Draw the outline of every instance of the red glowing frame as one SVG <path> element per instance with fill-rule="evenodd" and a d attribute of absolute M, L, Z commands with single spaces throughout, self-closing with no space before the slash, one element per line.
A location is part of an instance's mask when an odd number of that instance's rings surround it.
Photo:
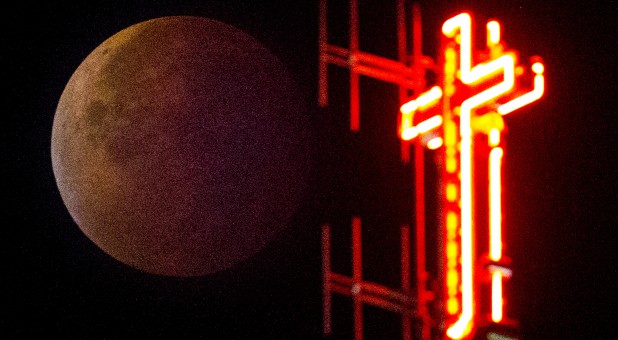
<path fill-rule="evenodd" d="M 522 95 L 513 97 L 517 90 L 517 79 L 524 76 L 523 68 L 517 65 L 514 51 L 505 51 L 501 43 L 500 26 L 497 21 L 487 22 L 487 51 L 472 53 L 472 18 L 467 12 L 448 19 L 443 25 L 442 32 L 445 38 L 442 51 L 444 62 L 442 73 L 442 86 L 435 86 L 401 106 L 401 113 L 399 133 L 401 139 L 406 141 L 435 132 L 442 132 L 442 137 L 427 138 L 426 147 L 434 149 L 444 146 L 443 154 L 445 162 L 443 177 L 445 200 L 443 204 L 446 233 L 445 261 L 446 305 L 447 314 L 453 316 L 446 332 L 448 338 L 459 339 L 466 337 L 472 330 L 475 317 L 475 269 L 474 244 L 475 222 L 473 216 L 473 143 L 475 134 L 486 134 L 489 148 L 489 241 L 488 268 L 491 278 L 491 320 L 499 324 L 503 319 L 502 278 L 510 275 L 510 270 L 501 265 L 502 255 L 501 166 L 504 151 L 500 144 L 500 135 L 504 125 L 501 116 L 512 112 L 541 98 L 544 91 L 544 65 L 538 60 L 530 67 L 534 75 L 532 90 Z M 458 103 L 452 98 L 459 91 L 481 86 L 485 83 L 490 83 L 484 89 Z M 479 116 L 475 111 L 485 107 L 489 112 Z M 489 60 L 473 66 L 473 58 Z M 430 114 L 436 108 L 440 108 L 441 112 Z"/>

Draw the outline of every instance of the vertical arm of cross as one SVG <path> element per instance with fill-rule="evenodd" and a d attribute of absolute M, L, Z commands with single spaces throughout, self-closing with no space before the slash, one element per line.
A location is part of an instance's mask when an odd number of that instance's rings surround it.
<path fill-rule="evenodd" d="M 461 220 L 461 293 L 462 311 L 458 320 L 447 329 L 447 335 L 454 339 L 459 339 L 465 336 L 471 329 L 474 316 L 474 275 L 473 240 L 474 223 L 473 216 L 472 153 L 473 147 L 472 114 L 473 110 L 485 104 L 513 88 L 515 75 L 514 70 L 515 65 L 514 56 L 506 54 L 489 62 L 472 67 L 472 43 L 471 18 L 469 14 L 463 13 L 446 21 L 443 27 L 443 34 L 449 38 L 454 38 L 459 31 L 460 55 L 460 73 L 459 77 L 464 84 L 475 84 L 492 75 L 502 72 L 503 76 L 503 81 L 463 101 L 460 110 L 460 138 L 461 212 L 460 216 Z"/>

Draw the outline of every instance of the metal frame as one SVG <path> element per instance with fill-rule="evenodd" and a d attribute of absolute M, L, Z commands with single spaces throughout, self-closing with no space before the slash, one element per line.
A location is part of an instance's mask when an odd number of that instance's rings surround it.
<path fill-rule="evenodd" d="M 428 304 L 433 295 L 427 288 L 428 274 L 426 270 L 425 235 L 424 148 L 419 140 L 414 145 L 413 177 L 415 182 L 415 251 L 416 258 L 415 289 L 412 288 L 412 276 L 410 270 L 410 227 L 406 225 L 401 226 L 401 289 L 395 289 L 371 282 L 362 280 L 362 259 L 361 218 L 357 216 L 352 217 L 352 278 L 331 271 L 331 225 L 325 224 L 322 228 L 323 315 L 324 323 L 323 333 L 328 336 L 332 331 L 331 314 L 332 310 L 331 297 L 333 293 L 349 296 L 353 299 L 354 319 L 354 340 L 363 340 L 363 304 L 368 304 L 402 314 L 402 336 L 404 340 L 412 340 L 412 322 L 416 320 L 421 324 L 421 338 L 430 339 L 432 321 L 429 313 Z M 407 102 L 412 94 L 419 94 L 425 89 L 425 71 L 436 68 L 432 58 L 422 55 L 422 33 L 420 5 L 412 4 L 410 12 L 412 39 L 408 41 L 405 0 L 397 0 L 396 24 L 397 26 L 398 60 L 393 60 L 365 52 L 359 50 L 359 25 L 358 0 L 349 0 L 349 48 L 328 44 L 327 9 L 327 0 L 319 0 L 319 81 L 318 102 L 320 107 L 325 107 L 329 104 L 328 71 L 329 64 L 348 69 L 350 73 L 350 133 L 360 132 L 360 96 L 359 79 L 361 75 L 398 85 L 399 99 L 399 107 Z M 402 140 L 400 153 L 402 163 L 406 164 L 410 162 L 410 143 Z"/>

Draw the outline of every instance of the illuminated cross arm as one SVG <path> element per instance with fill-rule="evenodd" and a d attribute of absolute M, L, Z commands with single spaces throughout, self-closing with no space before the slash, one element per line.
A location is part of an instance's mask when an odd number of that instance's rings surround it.
<path fill-rule="evenodd" d="M 427 110 L 435 106 L 439 102 L 442 97 L 443 93 L 442 89 L 438 86 L 434 86 L 428 91 L 422 94 L 415 99 L 408 102 L 401 106 L 400 110 L 401 114 L 400 131 L 400 135 L 401 139 L 408 141 L 413 139 L 420 135 L 424 134 L 435 129 L 441 125 L 443 121 L 442 115 L 432 115 L 431 117 L 421 121 L 420 123 L 414 124 L 415 112 L 419 111 L 422 112 Z"/>
<path fill-rule="evenodd" d="M 439 103 L 443 96 L 443 89 L 439 86 L 435 86 L 401 106 L 400 113 L 399 135 L 402 140 L 409 141 L 419 136 L 439 128 L 443 121 L 440 115 L 433 115 L 428 118 L 419 120 L 416 114 L 432 109 Z M 460 31 L 462 36 L 467 33 L 468 39 L 461 39 L 460 72 L 460 78 L 464 84 L 474 84 L 495 74 L 501 68 L 508 71 L 515 70 L 515 60 L 513 56 L 505 55 L 488 63 L 480 64 L 471 69 L 471 33 L 469 27 L 465 27 Z M 502 115 L 508 114 L 541 98 L 544 92 L 544 65 L 540 62 L 535 62 L 530 69 L 534 72 L 533 88 L 528 92 L 499 105 L 497 111 Z M 501 48 L 500 39 L 500 24 L 496 21 L 491 21 L 487 23 L 488 37 L 488 48 L 494 51 Z M 495 88 L 491 91 L 480 96 L 482 105 L 512 90 L 515 83 L 505 81 L 501 88 Z M 453 30 L 455 25 L 470 22 L 469 14 L 461 14 L 446 22 L 443 27 L 443 31 Z"/>
<path fill-rule="evenodd" d="M 504 125 L 501 116 L 512 112 L 541 98 L 544 91 L 544 66 L 539 60 L 530 67 L 534 74 L 532 89 L 521 95 L 517 91 L 517 81 L 523 74 L 523 68 L 518 66 L 514 52 L 505 52 L 500 40 L 500 24 L 494 20 L 487 23 L 487 51 L 483 53 L 488 61 L 473 65 L 472 21 L 469 14 L 462 13 L 446 21 L 441 29 L 448 42 L 443 51 L 443 86 L 435 86 L 400 107 L 399 138 L 408 141 L 426 135 L 434 138 L 426 138 L 422 141 L 430 149 L 440 148 L 444 142 L 446 170 L 442 181 L 446 188 L 445 216 L 446 234 L 446 310 L 452 317 L 447 329 L 447 337 L 460 340 L 471 332 L 475 317 L 475 259 L 473 255 L 475 226 L 473 211 L 473 138 L 476 133 L 486 134 L 490 149 L 488 174 L 489 178 L 489 271 L 491 275 L 491 319 L 498 324 L 503 319 L 502 277 L 510 275 L 510 271 L 499 264 L 502 258 L 501 213 L 501 166 L 503 150 L 500 144 L 500 135 Z M 473 89 L 479 86 L 482 90 L 458 103 L 452 99 L 455 93 L 463 87 Z M 474 112 L 482 107 L 489 108 L 490 113 L 477 117 Z M 432 136 L 440 131 L 444 136 Z M 456 77 L 462 84 L 455 82 Z"/>

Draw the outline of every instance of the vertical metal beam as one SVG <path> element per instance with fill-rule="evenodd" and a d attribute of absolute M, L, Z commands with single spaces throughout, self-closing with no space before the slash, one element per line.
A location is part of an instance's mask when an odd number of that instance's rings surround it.
<path fill-rule="evenodd" d="M 405 0 L 398 0 L 397 3 L 396 13 L 397 19 L 397 35 L 398 57 L 398 61 L 406 65 L 408 64 L 407 37 L 406 31 L 405 8 Z M 407 141 L 400 140 L 400 156 L 403 163 L 408 163 L 410 159 L 410 143 Z M 399 108 L 408 100 L 408 90 L 400 85 L 399 88 Z"/>
<path fill-rule="evenodd" d="M 424 165 L 424 147 L 418 138 L 415 144 L 415 185 L 416 239 L 416 268 L 418 313 L 422 321 L 421 330 L 421 338 L 425 340 L 430 339 L 430 321 L 431 321 L 427 304 L 427 283 L 428 275 L 426 271 L 426 241 L 425 200 Z M 414 3 L 412 7 L 412 31 L 413 37 L 412 46 L 413 60 L 414 68 L 419 76 L 425 73 L 425 69 L 422 63 L 422 21 L 420 4 Z M 423 89 L 423 82 L 419 82 L 417 93 L 421 93 Z"/>
<path fill-rule="evenodd" d="M 413 51 L 414 63 L 417 67 L 421 67 L 422 47 L 422 32 L 421 11 L 420 4 L 414 2 L 412 9 L 412 20 L 413 42 L 413 46 L 412 44 Z M 422 66 L 420 69 L 423 70 Z"/>
<path fill-rule="evenodd" d="M 332 331 L 331 322 L 332 324 L 331 312 L 332 310 L 330 278 L 331 274 L 331 230 L 329 224 L 324 224 L 322 227 L 322 261 L 323 295 L 323 335 L 330 335 Z"/>
<path fill-rule="evenodd" d="M 379 76 L 382 68 L 399 70 L 403 64 L 406 77 L 410 77 L 409 67 L 413 68 L 414 93 L 422 93 L 425 85 L 422 79 L 426 68 L 422 54 L 422 40 L 420 8 L 416 3 L 412 8 L 411 25 L 407 27 L 408 9 L 405 0 L 397 0 L 396 16 L 398 58 L 397 62 L 371 55 L 361 53 L 359 43 L 359 0 L 349 0 L 349 50 L 328 45 L 328 7 L 327 0 L 319 0 L 319 78 L 318 101 L 320 106 L 328 106 L 328 66 L 330 62 L 343 67 L 348 66 L 350 73 L 350 130 L 357 133 L 360 129 L 360 73 L 385 81 L 393 81 Z M 402 318 L 402 335 L 404 340 L 411 340 L 413 331 L 413 315 L 419 315 L 422 319 L 422 339 L 430 339 L 430 319 L 427 303 L 428 296 L 427 287 L 425 227 L 424 147 L 418 140 L 415 144 L 414 160 L 416 245 L 416 273 L 412 274 L 410 270 L 411 261 L 410 226 L 405 224 L 401 230 L 401 266 Z M 354 340 L 362 340 L 364 336 L 363 325 L 363 287 L 372 287 L 362 280 L 362 238 L 361 217 L 352 216 L 352 276 L 349 281 L 350 289 L 346 294 L 351 294 L 353 302 L 354 326 Z M 337 282 L 331 282 L 336 274 L 331 272 L 331 227 L 325 223 L 322 230 L 323 313 L 325 335 L 332 334 L 332 299 L 333 289 L 338 290 Z M 403 86 L 404 82 L 400 82 L 398 90 L 400 106 L 408 100 L 412 88 Z M 401 142 L 401 161 L 407 163 L 411 161 L 410 142 Z M 417 313 L 411 313 L 410 301 L 414 294 L 418 300 Z M 412 288 L 412 275 L 415 275 L 417 291 Z M 410 27 L 413 35 L 410 40 Z"/>
<path fill-rule="evenodd" d="M 426 261 L 426 247 L 425 216 L 424 164 L 424 148 L 420 141 L 415 141 L 415 156 L 414 165 L 415 171 L 415 202 L 416 224 L 416 269 L 418 313 L 422 321 L 422 327 L 423 339 L 428 339 L 429 330 L 428 326 L 429 320 L 427 305 L 427 295 L 426 286 L 427 282 Z"/>
<path fill-rule="evenodd" d="M 401 244 L 401 281 L 402 293 L 407 297 L 411 297 L 410 266 L 410 234 L 408 225 L 401 226 L 401 238 L 400 236 Z M 412 340 L 411 318 L 406 305 L 402 314 L 402 340 Z"/>
<path fill-rule="evenodd" d="M 397 3 L 396 13 L 397 17 L 397 22 L 398 56 L 398 60 L 406 65 L 407 53 L 407 36 L 406 32 L 405 11 L 405 0 L 398 0 Z M 408 98 L 399 98 L 404 101 Z"/>
<path fill-rule="evenodd" d="M 350 52 L 349 56 L 350 70 L 350 130 L 356 132 L 360 130 L 360 99 L 359 76 L 355 69 L 356 65 L 356 55 L 359 50 L 359 23 L 358 0 L 350 0 L 350 19 L 349 36 Z"/>
<path fill-rule="evenodd" d="M 359 296 L 362 279 L 362 244 L 361 221 L 359 217 L 354 216 L 352 219 L 352 235 L 353 279 L 352 292 L 354 315 L 354 340 L 363 340 L 363 304 Z"/>
<path fill-rule="evenodd" d="M 326 49 L 328 41 L 327 24 L 327 0 L 320 0 L 319 3 L 319 47 L 318 83 L 319 87 L 318 92 L 318 103 L 320 107 L 324 107 L 328 105 L 328 64 L 326 60 Z"/>

